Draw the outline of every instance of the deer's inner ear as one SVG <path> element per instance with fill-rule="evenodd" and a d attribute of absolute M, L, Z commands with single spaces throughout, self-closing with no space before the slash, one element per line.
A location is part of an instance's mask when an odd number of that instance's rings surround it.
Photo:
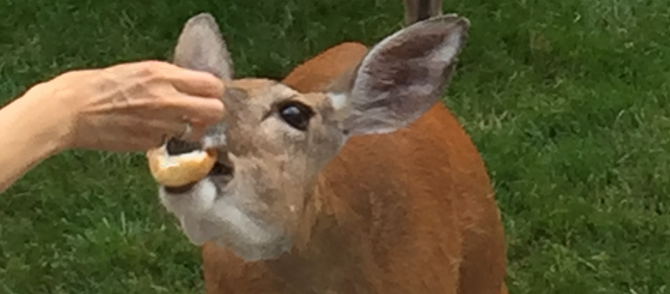
<path fill-rule="evenodd" d="M 230 55 L 215 19 L 209 13 L 203 13 L 195 16 L 188 20 L 184 26 L 180 35 L 174 52 L 173 63 L 178 66 L 189 69 L 207 72 L 227 81 L 233 79 L 234 74 L 233 69 L 233 65 Z"/>
<path fill-rule="evenodd" d="M 351 134 L 384 133 L 391 132 L 408 125 L 421 116 L 439 100 L 444 88 L 448 83 L 456 63 L 456 58 L 465 42 L 469 26 L 467 19 L 452 15 L 444 15 L 414 24 L 384 39 L 371 49 L 358 68 L 351 89 L 347 94 L 343 105 L 350 105 L 350 111 L 343 124 L 345 129 Z M 333 105 L 338 104 L 340 96 L 330 95 Z"/>

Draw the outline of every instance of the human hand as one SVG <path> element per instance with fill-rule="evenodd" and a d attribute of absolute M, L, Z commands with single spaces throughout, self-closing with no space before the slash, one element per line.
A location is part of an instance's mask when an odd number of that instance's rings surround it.
<path fill-rule="evenodd" d="M 219 98 L 223 95 L 224 87 L 222 81 L 210 74 L 183 69 L 168 63 L 153 61 L 143 61 L 116 65 L 101 69 L 93 69 L 70 71 L 29 90 L 54 102 L 54 111 L 63 111 L 65 120 L 60 123 L 66 128 L 63 145 L 67 148 L 78 148 L 111 151 L 144 151 L 161 145 L 167 137 L 180 137 L 187 127 L 185 123 L 190 123 L 192 131 L 187 140 L 196 140 L 202 136 L 207 125 L 213 124 L 222 118 L 224 107 Z"/>

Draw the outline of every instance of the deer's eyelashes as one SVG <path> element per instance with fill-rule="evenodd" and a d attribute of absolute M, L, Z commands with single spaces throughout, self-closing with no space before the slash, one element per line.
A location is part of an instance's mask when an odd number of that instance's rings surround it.
<path fill-rule="evenodd" d="M 289 100 L 279 103 L 276 107 L 277 113 L 282 120 L 289 125 L 294 128 L 301 131 L 306 131 L 309 125 L 311 119 L 315 114 L 314 110 L 310 107 L 300 102 L 293 100 Z"/>

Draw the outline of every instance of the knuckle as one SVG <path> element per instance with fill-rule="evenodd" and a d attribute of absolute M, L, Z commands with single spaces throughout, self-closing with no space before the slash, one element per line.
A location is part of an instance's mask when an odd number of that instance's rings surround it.
<path fill-rule="evenodd" d="M 144 61 L 138 64 L 138 69 L 137 73 L 141 76 L 146 78 L 152 81 L 161 80 L 165 80 L 165 70 L 166 68 L 163 62 L 152 60 L 147 60 L 149 61 Z"/>

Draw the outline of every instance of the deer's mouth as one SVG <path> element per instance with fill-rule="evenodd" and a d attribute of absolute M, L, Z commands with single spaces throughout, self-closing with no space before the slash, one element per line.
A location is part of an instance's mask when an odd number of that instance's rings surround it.
<path fill-rule="evenodd" d="M 170 194 L 183 194 L 189 192 L 197 183 L 198 182 L 194 182 L 186 185 L 173 187 L 168 186 L 164 186 L 165 192 L 169 193 Z"/>
<path fill-rule="evenodd" d="M 220 177 L 218 176 L 227 177 L 232 177 L 233 175 L 234 170 L 231 162 L 224 162 L 218 161 L 216 162 L 215 162 L 208 175 L 208 176 L 215 177 Z"/>
<path fill-rule="evenodd" d="M 165 191 L 171 194 L 181 194 L 186 193 L 192 190 L 196 184 L 206 179 L 212 180 L 219 185 L 227 185 L 232 179 L 234 171 L 234 167 L 228 156 L 227 152 L 213 146 L 205 149 L 202 144 L 195 142 L 188 142 L 176 139 L 170 139 L 164 146 L 148 151 L 146 155 L 149 162 L 151 173 L 154 179 L 157 183 L 165 188 Z"/>
<path fill-rule="evenodd" d="M 204 179 L 209 178 L 219 183 L 223 182 L 225 184 L 229 183 L 232 179 L 234 170 L 231 162 L 224 162 L 216 161 L 207 175 Z M 185 185 L 175 186 L 171 186 L 163 185 L 166 192 L 172 194 L 182 194 L 187 193 L 192 190 L 199 181 L 194 181 Z"/>

